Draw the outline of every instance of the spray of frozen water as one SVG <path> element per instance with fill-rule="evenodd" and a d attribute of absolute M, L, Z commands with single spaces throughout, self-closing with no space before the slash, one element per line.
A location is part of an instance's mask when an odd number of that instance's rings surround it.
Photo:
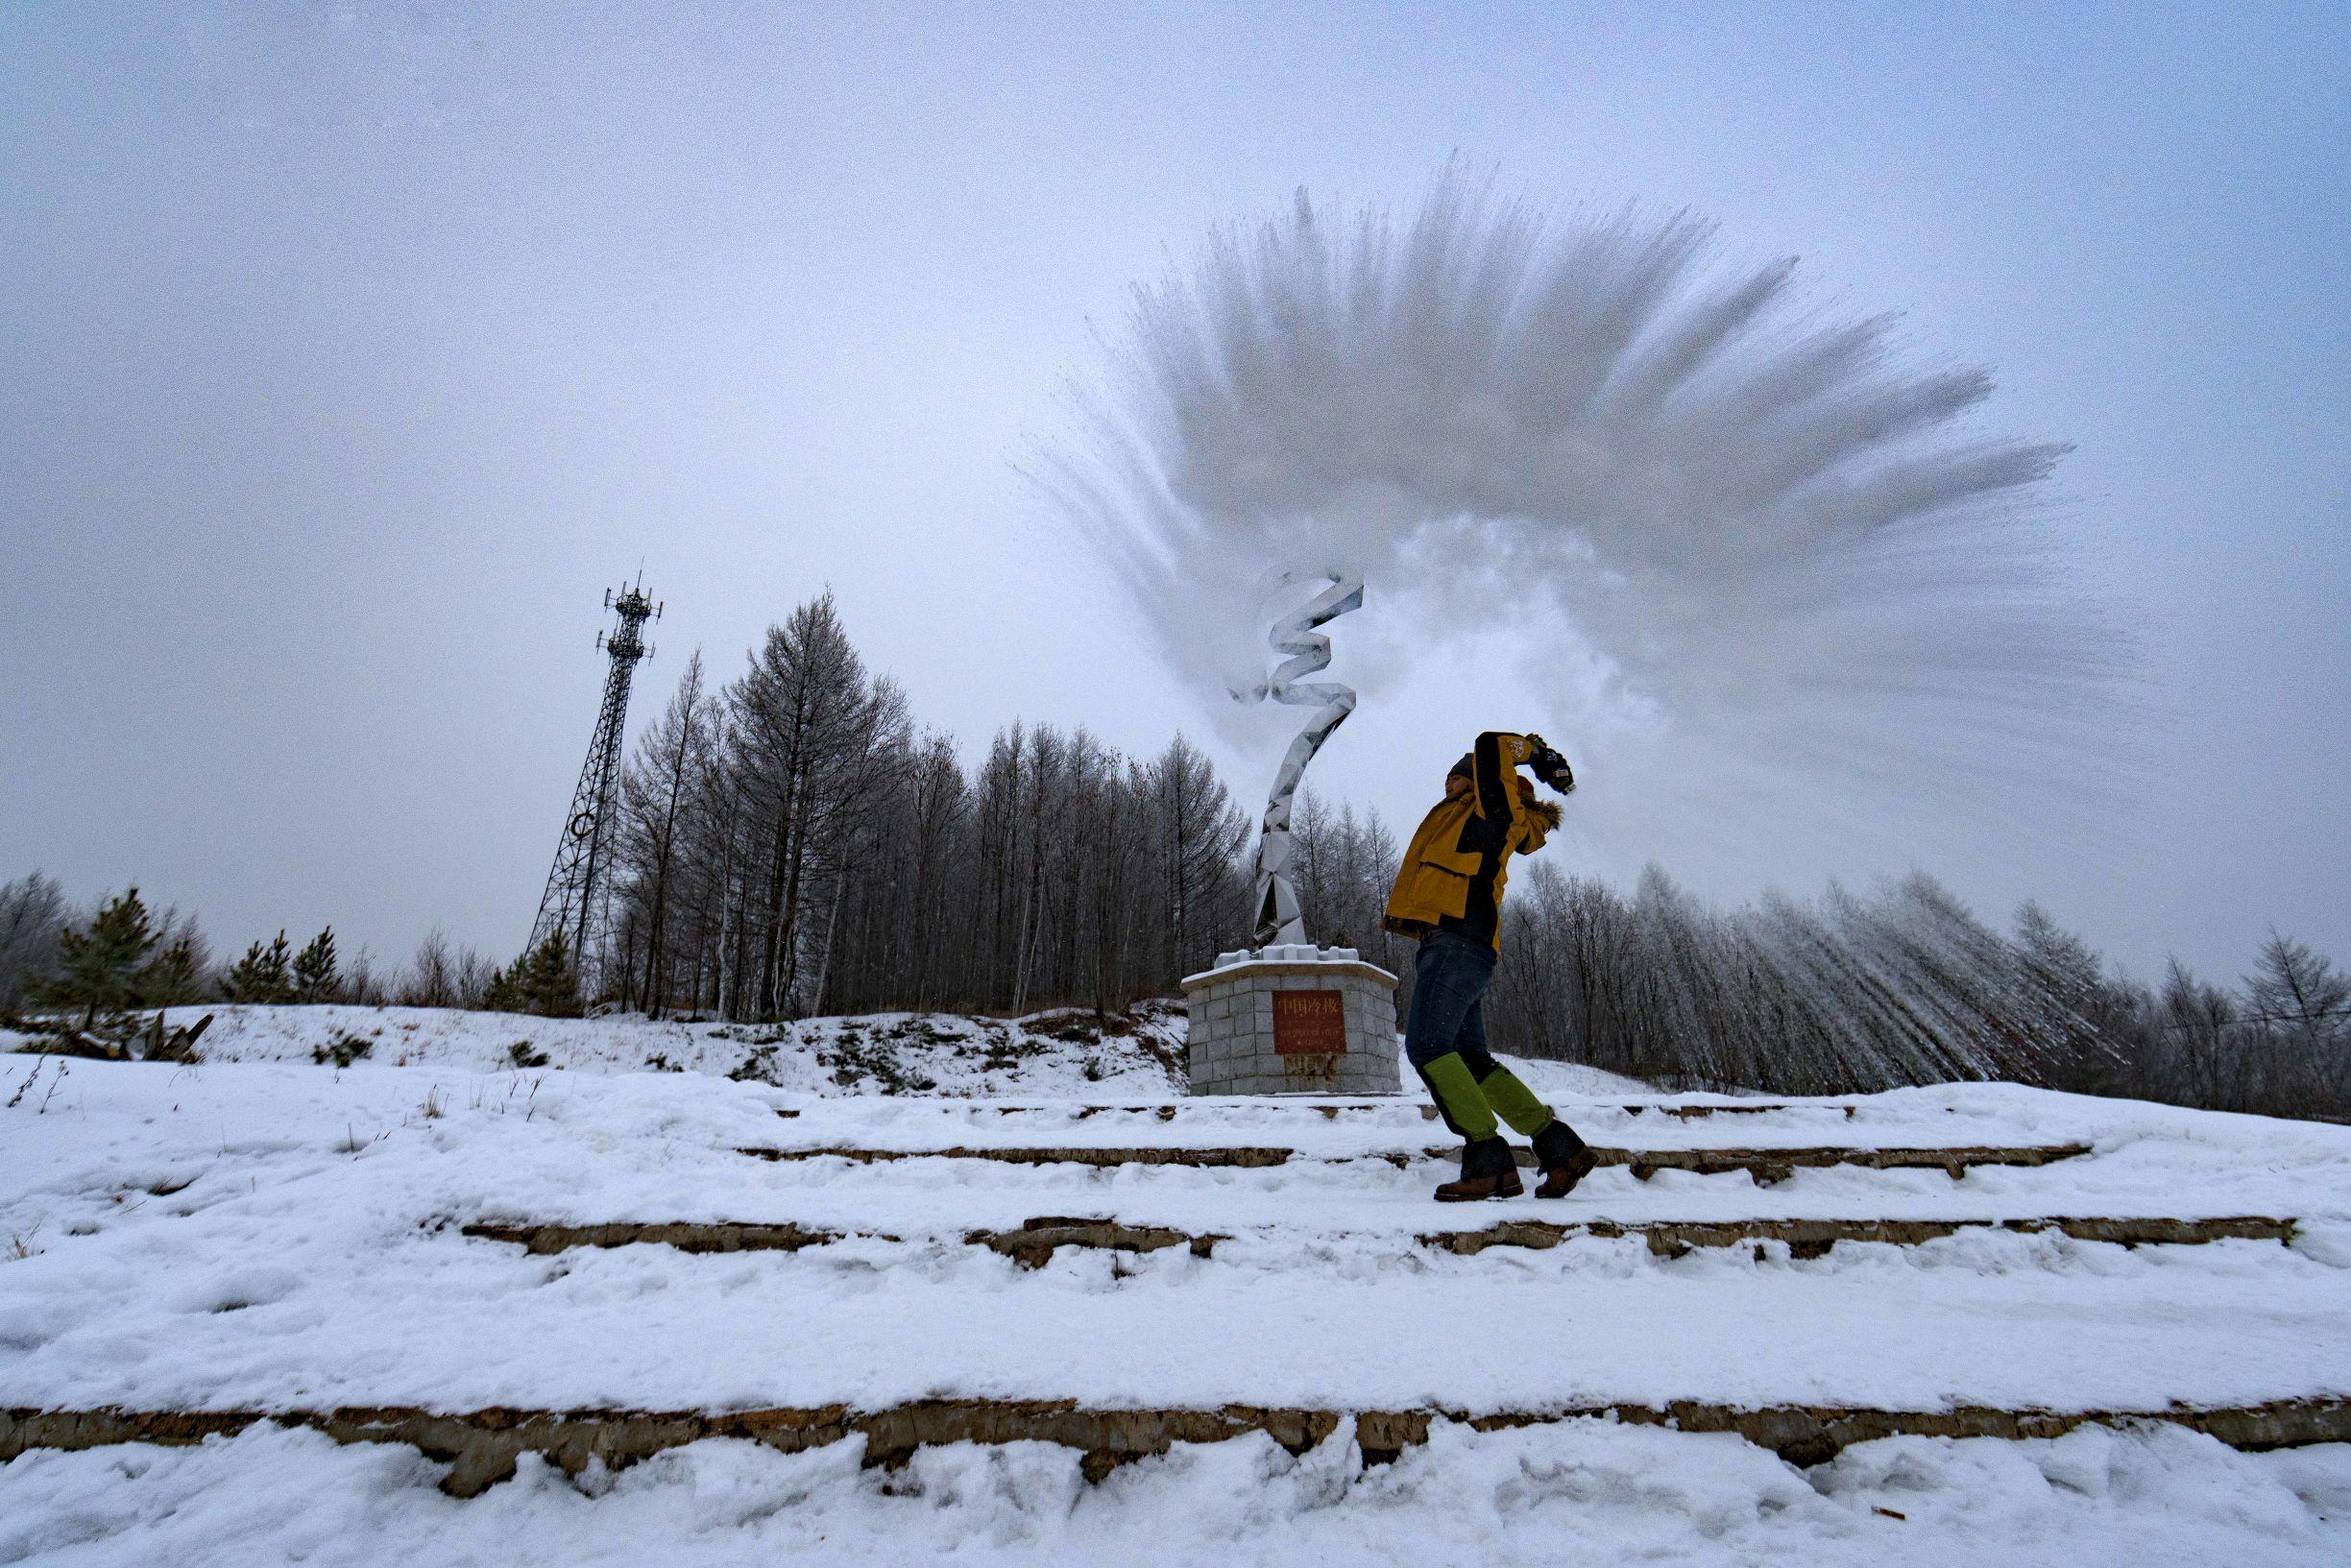
<path fill-rule="evenodd" d="M 1377 706 L 1419 673 L 1445 671 L 1455 729 L 1428 746 L 1432 780 L 1476 727 L 1542 727 L 1587 779 L 1575 817 L 1593 844 L 1691 847 L 1703 828 L 1728 839 L 1869 836 L 1911 844 L 1956 817 L 1995 815 L 2024 828 L 2097 772 L 2084 718 L 2109 705 L 2123 648 L 2066 583 L 2041 495 L 2063 447 L 1984 433 L 1985 371 L 1907 357 L 1887 316 L 1844 317 L 1806 299 L 1789 260 L 1733 266 L 1700 218 L 1626 209 L 1551 214 L 1451 171 L 1413 211 L 1343 217 L 1306 199 L 1258 227 L 1216 234 L 1196 265 L 1139 290 L 1108 377 L 1076 395 L 1087 439 L 1051 465 L 1051 488 L 1117 575 L 1165 657 L 1207 694 L 1230 736 L 1255 736 L 1233 702 L 1265 692 L 1267 623 L 1297 605 L 1265 598 L 1266 582 L 1362 581 L 1369 608 L 1339 628 L 1342 669 Z"/>
<path fill-rule="evenodd" d="M 1301 196 L 1283 216 L 1214 238 L 1195 267 L 1139 291 L 1108 381 L 1077 397 L 1090 440 L 1054 464 L 1050 481 L 1069 515 L 1115 571 L 1160 649 L 1229 722 L 1270 690 L 1265 641 L 1320 584 L 1365 585 L 1367 609 L 1340 629 L 1353 678 L 1377 702 L 1426 674 L 1444 684 L 1447 731 L 1421 747 L 1431 782 L 1476 728 L 1542 726 L 1587 781 L 1571 819 L 1597 847 L 1747 841 L 1888 839 L 1913 851 L 1955 818 L 2062 819 L 2095 777 L 2125 648 L 2066 583 L 2040 495 L 2064 447 L 1988 435 L 1976 423 L 1992 384 L 1984 371 L 1906 357 L 1888 317 L 1845 317 L 1806 302 L 1789 261 L 1730 266 L 1702 220 L 1624 210 L 1550 215 L 1452 172 L 1410 214 L 1339 218 Z M 1749 979 L 1836 1014 L 1854 1082 L 2017 1071 L 2026 1030 L 1987 1024 L 2020 1012 L 2015 953 L 1967 922 L 1898 920 L 1865 943 L 1823 944 L 1818 926 L 1775 904 L 1740 929 Z M 1260 858 L 1261 934 L 1269 884 L 1297 772 L 1349 708 L 1327 684 L 1297 694 L 1322 704 L 1280 771 Z M 1861 1005 L 1822 977 L 1868 974 Z"/>

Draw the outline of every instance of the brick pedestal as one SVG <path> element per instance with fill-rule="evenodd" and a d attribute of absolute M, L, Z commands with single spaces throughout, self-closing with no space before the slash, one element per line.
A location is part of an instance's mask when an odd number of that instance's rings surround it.
<path fill-rule="evenodd" d="M 1394 1010 L 1395 977 L 1361 959 L 1353 949 L 1280 945 L 1222 954 L 1214 968 L 1182 979 L 1188 1014 L 1190 1092 L 1199 1095 L 1274 1094 L 1398 1094 L 1400 1054 Z"/>

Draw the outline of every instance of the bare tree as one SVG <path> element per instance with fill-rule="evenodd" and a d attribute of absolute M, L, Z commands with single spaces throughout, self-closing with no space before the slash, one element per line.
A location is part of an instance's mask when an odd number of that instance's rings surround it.
<path fill-rule="evenodd" d="M 391 1000 L 392 992 L 388 977 L 377 973 L 374 956 L 367 947 L 361 946 L 343 969 L 340 1000 L 354 1006 L 385 1006 Z"/>
<path fill-rule="evenodd" d="M 421 941 L 405 973 L 400 977 L 396 994 L 400 1005 L 424 1007 L 449 1007 L 459 1004 L 455 955 L 442 929 L 436 925 Z"/>
<path fill-rule="evenodd" d="M 636 755 L 622 776 L 618 856 L 629 938 L 620 945 L 632 959 L 623 967 L 625 991 L 651 1016 L 661 1017 L 670 988 L 665 969 L 681 809 L 688 804 L 697 765 L 709 752 L 717 725 L 715 704 L 705 693 L 701 652 L 697 649 L 691 657 L 677 689 L 661 717 L 640 739 Z"/>
<path fill-rule="evenodd" d="M 60 882 L 36 871 L 0 886 L 0 1017 L 12 1016 L 25 1003 L 28 982 L 48 977 L 55 971 L 59 941 L 67 924 L 68 910 Z"/>

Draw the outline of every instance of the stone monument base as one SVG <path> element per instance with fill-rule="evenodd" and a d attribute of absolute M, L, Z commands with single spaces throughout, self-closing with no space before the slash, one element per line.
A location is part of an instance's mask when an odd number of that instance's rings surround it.
<path fill-rule="evenodd" d="M 1223 953 L 1212 968 L 1182 979 L 1189 1021 L 1189 1092 L 1198 1095 L 1339 1094 L 1382 1095 L 1400 1093 L 1400 1051 L 1394 1014 L 1395 977 L 1363 960 L 1353 949 L 1287 944 Z"/>

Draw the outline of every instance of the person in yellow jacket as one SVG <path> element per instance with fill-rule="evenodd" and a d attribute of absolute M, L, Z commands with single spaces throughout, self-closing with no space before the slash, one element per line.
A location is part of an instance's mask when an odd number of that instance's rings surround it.
<path fill-rule="evenodd" d="M 1559 805 L 1535 798 L 1533 784 L 1515 771 L 1522 762 L 1562 795 L 1574 789 L 1573 774 L 1565 760 L 1538 736 L 1487 732 L 1448 773 L 1445 799 L 1430 811 L 1410 841 L 1385 911 L 1385 929 L 1420 939 L 1405 1047 L 1408 1059 L 1427 1085 L 1448 1127 L 1466 1141 L 1461 1178 L 1436 1189 L 1440 1202 L 1515 1196 L 1523 1191 L 1513 1152 L 1498 1129 L 1497 1118 L 1531 1140 L 1541 1175 L 1538 1197 L 1563 1198 L 1596 1163 L 1583 1140 L 1487 1049 L 1481 1001 L 1498 964 L 1500 906 L 1512 856 L 1538 851 L 1562 819 Z"/>

